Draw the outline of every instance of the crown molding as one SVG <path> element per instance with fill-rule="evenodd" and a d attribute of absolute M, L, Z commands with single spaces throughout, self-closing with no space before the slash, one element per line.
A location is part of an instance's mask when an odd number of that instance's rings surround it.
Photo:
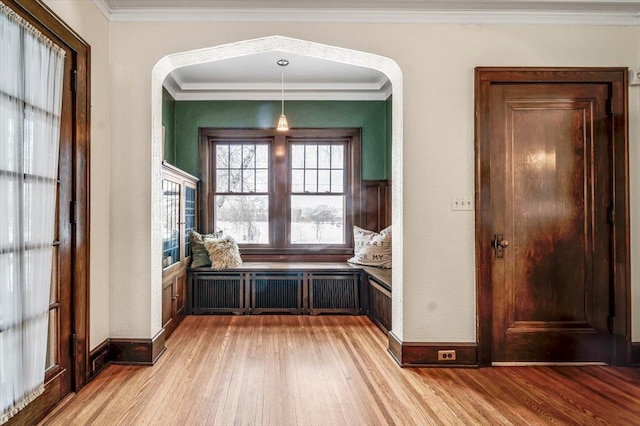
<path fill-rule="evenodd" d="M 165 80 L 164 86 L 176 101 L 233 101 L 237 100 L 250 101 L 280 101 L 282 93 L 278 90 L 270 91 L 225 90 L 217 91 L 179 91 L 173 92 Z M 391 94 L 391 88 L 389 84 L 389 88 L 383 91 L 349 91 L 327 90 L 315 91 L 309 90 L 298 92 L 285 91 L 285 102 L 292 101 L 385 101 Z"/>
<path fill-rule="evenodd" d="M 389 98 L 392 94 L 393 90 L 391 82 L 388 79 L 384 85 L 383 84 L 382 90 L 382 94 L 385 100 Z"/>
<path fill-rule="evenodd" d="M 280 100 L 282 95 L 281 88 L 281 83 L 241 82 L 211 82 L 189 83 L 183 81 L 178 73 L 173 73 L 168 75 L 164 82 L 163 86 L 175 100 L 181 101 L 192 100 Z M 285 88 L 285 100 L 348 100 L 352 101 L 365 100 L 386 100 L 392 92 L 390 81 L 386 77 L 382 76 L 377 82 L 360 83 L 356 82 L 348 83 L 322 83 L 318 82 L 298 83 L 286 83 Z"/>
<path fill-rule="evenodd" d="M 175 100 L 180 92 L 180 88 L 178 83 L 176 82 L 175 77 L 174 75 L 170 74 L 165 78 L 165 81 L 163 82 L 163 86 L 172 97 Z"/>
<path fill-rule="evenodd" d="M 177 101 L 275 101 L 280 102 L 279 98 L 274 97 L 275 94 L 254 92 L 230 92 L 226 93 L 204 92 L 196 93 L 178 93 L 174 99 Z M 291 101 L 385 101 L 389 96 L 385 93 L 364 93 L 342 92 L 305 92 L 289 96 L 285 96 L 285 103 Z"/>
<path fill-rule="evenodd" d="M 106 4 L 104 0 L 91 0 L 94 4 L 103 15 L 110 21 L 112 20 L 111 15 L 112 17 L 112 11 L 110 7 Z"/>
<path fill-rule="evenodd" d="M 386 10 L 364 9 L 319 9 L 297 8 L 216 8 L 197 9 L 191 8 L 126 8 L 112 9 L 102 0 L 93 0 L 100 11 L 112 22 L 191 22 L 195 21 L 239 23 L 270 22 L 280 23 L 285 22 L 346 23 L 422 23 L 445 24 L 543 24 L 621 26 L 633 26 L 640 25 L 640 14 L 632 11 L 601 11 L 591 10 L 585 11 L 545 10 Z"/>
<path fill-rule="evenodd" d="M 240 91 L 271 92 L 278 93 L 279 98 L 282 87 L 280 82 L 276 83 L 265 83 L 257 82 L 253 83 L 241 82 L 217 82 L 186 83 L 179 84 L 182 92 L 197 91 Z M 284 88 L 285 93 L 289 93 L 313 91 L 336 91 L 340 92 L 345 91 L 353 92 L 378 91 L 382 89 L 384 82 L 380 84 L 376 83 L 320 83 L 311 82 L 307 83 L 285 83 Z"/>

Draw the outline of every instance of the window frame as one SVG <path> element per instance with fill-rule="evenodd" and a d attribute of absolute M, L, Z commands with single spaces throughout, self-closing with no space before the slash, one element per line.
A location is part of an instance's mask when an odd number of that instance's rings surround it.
<path fill-rule="evenodd" d="M 215 158 L 216 148 L 218 144 L 223 145 L 258 145 L 262 144 L 267 145 L 268 149 L 269 160 L 267 192 L 231 192 L 233 191 L 221 192 L 217 192 L 217 169 L 215 160 L 211 161 L 210 173 L 211 191 L 211 219 L 210 228 L 211 232 L 215 232 L 215 210 L 214 203 L 216 195 L 243 195 L 247 196 L 252 195 L 256 195 L 267 196 L 269 204 L 268 214 L 269 220 L 268 232 L 269 244 L 260 243 L 248 244 L 238 242 L 239 246 L 246 250 L 264 249 L 273 246 L 274 238 L 274 230 L 271 221 L 274 211 L 274 204 L 276 201 L 275 192 L 275 188 L 273 183 L 275 174 L 271 162 L 274 156 L 274 141 L 272 138 L 259 136 L 253 138 L 244 136 L 231 138 L 227 137 L 215 138 L 208 140 L 210 150 L 208 155 L 213 156 L 210 158 Z M 228 183 L 229 190 L 231 185 Z"/>
<path fill-rule="evenodd" d="M 330 196 L 335 195 L 345 196 L 344 217 L 344 243 L 340 244 L 325 244 L 331 248 L 336 249 L 343 248 L 353 250 L 353 230 L 354 214 L 352 189 L 350 184 L 352 179 L 352 163 L 350 141 L 348 138 L 320 138 L 292 137 L 285 140 L 287 156 L 287 170 L 286 195 L 287 205 L 286 222 L 285 224 L 287 237 L 285 243 L 287 248 L 297 248 L 303 250 L 316 250 L 324 244 L 312 243 L 301 243 L 295 244 L 291 242 L 292 223 L 291 212 L 291 200 L 293 196 L 300 195 L 311 195 L 316 194 L 320 196 L 326 195 Z M 293 161 L 292 148 L 294 144 L 303 145 L 307 144 L 320 145 L 344 145 L 343 191 L 339 193 L 328 192 L 328 193 L 315 192 L 311 193 L 301 192 L 294 192 L 292 187 Z"/>
<path fill-rule="evenodd" d="M 363 217 L 362 213 L 361 174 L 361 128 L 323 128 L 291 129 L 285 132 L 278 132 L 274 129 L 237 129 L 199 128 L 199 176 L 201 180 L 198 191 L 202 232 L 209 233 L 214 231 L 214 201 L 216 193 L 216 169 L 214 153 L 217 144 L 232 143 L 254 143 L 270 141 L 269 197 L 269 245 L 259 244 L 240 244 L 243 259 L 250 261 L 306 261 L 343 261 L 353 256 L 353 225 L 361 226 Z M 345 167 L 344 171 L 345 183 L 345 237 L 344 244 L 294 244 L 290 243 L 291 221 L 291 166 L 290 149 L 291 143 L 331 144 L 345 143 Z"/>

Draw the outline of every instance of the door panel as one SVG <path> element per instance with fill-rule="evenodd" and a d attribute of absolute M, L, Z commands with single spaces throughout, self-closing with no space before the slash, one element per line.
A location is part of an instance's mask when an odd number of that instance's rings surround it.
<path fill-rule="evenodd" d="M 609 85 L 604 83 L 511 83 L 493 85 L 489 92 L 490 128 L 488 132 L 490 159 L 490 226 L 492 234 L 502 234 L 509 243 L 500 259 L 494 252 L 490 262 L 492 294 L 492 362 L 611 361 L 611 337 L 608 326 L 611 266 L 611 228 L 608 222 L 608 212 L 612 202 L 611 180 L 610 129 L 607 108 Z"/>

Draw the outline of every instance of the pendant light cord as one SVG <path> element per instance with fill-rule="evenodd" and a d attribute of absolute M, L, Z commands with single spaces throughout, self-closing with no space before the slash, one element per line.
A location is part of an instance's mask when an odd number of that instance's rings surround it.
<path fill-rule="evenodd" d="M 282 67 L 281 74 L 281 110 L 282 110 L 281 114 L 284 115 L 284 67 Z"/>

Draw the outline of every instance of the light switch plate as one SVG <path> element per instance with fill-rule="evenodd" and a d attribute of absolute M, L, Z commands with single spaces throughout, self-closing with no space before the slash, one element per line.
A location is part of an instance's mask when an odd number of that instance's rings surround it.
<path fill-rule="evenodd" d="M 473 211 L 473 198 L 470 196 L 466 197 L 451 197 L 451 211 Z"/>

